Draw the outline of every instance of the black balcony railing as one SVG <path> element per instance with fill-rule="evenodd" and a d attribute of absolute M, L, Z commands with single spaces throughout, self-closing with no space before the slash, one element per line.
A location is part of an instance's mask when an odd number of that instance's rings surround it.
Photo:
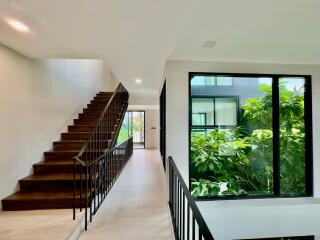
<path fill-rule="evenodd" d="M 173 159 L 169 156 L 169 164 L 168 168 L 169 172 L 169 205 L 171 213 L 171 217 L 174 231 L 175 239 L 178 240 L 212 240 L 214 239 L 193 198 L 178 169 Z"/>
<path fill-rule="evenodd" d="M 73 204 L 73 218 L 75 219 L 76 208 L 80 209 L 81 212 L 84 207 L 85 213 L 85 229 L 87 230 L 88 218 L 92 222 L 92 217 L 97 211 L 113 185 L 116 179 L 119 175 L 122 169 L 130 158 L 133 151 L 133 141 L 131 137 L 122 143 L 116 146 L 117 139 L 128 104 L 128 99 L 129 95 L 126 89 L 120 83 L 119 85 L 101 114 L 95 125 L 89 138 L 77 156 L 74 157 L 74 168 L 73 175 L 74 181 Z"/>

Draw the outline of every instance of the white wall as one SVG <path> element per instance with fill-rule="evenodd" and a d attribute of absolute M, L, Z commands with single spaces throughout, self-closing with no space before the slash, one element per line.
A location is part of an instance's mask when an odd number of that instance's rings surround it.
<path fill-rule="evenodd" d="M 148 109 L 150 110 L 145 110 L 145 132 L 146 130 L 145 137 L 145 148 L 148 149 L 155 149 L 159 148 L 159 110 L 157 109 Z"/>
<path fill-rule="evenodd" d="M 167 61 L 165 72 L 167 90 L 166 95 L 167 99 L 166 134 L 166 138 L 167 156 L 172 156 L 180 170 L 186 182 L 189 180 L 188 165 L 188 72 L 215 72 L 277 74 L 301 74 L 312 75 L 313 112 L 314 172 L 314 192 L 316 197 L 320 197 L 320 177 L 318 173 L 320 169 L 320 148 L 316 146 L 319 142 L 320 132 L 320 104 L 320 66 L 308 65 L 261 64 L 253 63 L 228 63 L 206 62 L 178 61 Z M 246 238 L 250 238 L 255 234 L 260 237 L 266 237 L 273 236 L 273 233 L 296 233 L 298 228 L 301 233 L 310 232 L 308 233 L 319 232 L 320 228 L 310 221 L 314 221 L 319 220 L 320 212 L 318 205 L 305 199 L 296 200 L 284 199 L 279 203 L 280 199 L 274 199 L 270 200 L 264 200 L 255 205 L 255 207 L 250 207 L 258 200 L 218 201 L 201 202 L 199 205 L 212 231 L 216 233 L 217 239 Z M 300 219 L 304 219 L 303 224 Z M 270 205 L 267 209 L 264 207 Z M 296 214 L 295 218 L 291 217 Z M 290 203 L 294 200 L 294 204 Z"/>
<path fill-rule="evenodd" d="M 58 140 L 60 137 L 60 133 L 67 130 L 67 125 L 72 123 L 72 120 L 93 97 L 98 91 L 112 90 L 113 86 L 110 86 L 110 73 L 106 70 L 102 61 L 98 60 L 33 60 L 25 57 L 1 45 L 0 46 L 0 112 L 1 116 L 0 133 L 0 199 L 1 199 L 17 190 L 18 183 L 18 179 L 27 176 L 32 170 L 32 164 L 41 161 L 43 156 L 43 152 L 51 149 L 53 140 Z"/>

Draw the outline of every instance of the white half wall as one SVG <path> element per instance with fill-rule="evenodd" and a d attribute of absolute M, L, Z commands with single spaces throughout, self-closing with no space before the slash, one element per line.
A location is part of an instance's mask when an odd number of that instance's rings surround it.
<path fill-rule="evenodd" d="M 0 46 L 0 81 L 1 85 L 0 102 L 1 119 L 0 130 L 0 199 L 16 191 L 18 186 L 18 179 L 22 178 L 28 175 L 32 172 L 32 164 L 41 161 L 43 157 L 43 152 L 51 149 L 52 145 L 52 141 L 60 139 L 60 133 L 67 131 L 67 127 L 77 115 L 94 96 L 98 91 L 114 91 L 114 85 L 110 84 L 110 71 L 106 69 L 103 62 L 99 60 L 59 60 L 55 59 L 47 60 L 33 60 L 25 57 L 1 45 Z"/>
<path fill-rule="evenodd" d="M 188 117 L 189 112 L 188 93 L 188 78 L 189 72 L 209 72 L 242 73 L 281 74 L 291 74 L 312 75 L 313 129 L 313 145 L 314 181 L 314 194 L 315 198 L 289 199 L 266 199 L 261 201 L 253 200 L 213 201 L 198 202 L 201 210 L 209 226 L 216 235 L 217 239 L 233 239 L 259 237 L 273 237 L 278 234 L 292 235 L 297 235 L 297 230 L 303 234 L 313 234 L 320 233 L 319 224 L 314 224 L 320 215 L 320 211 L 318 199 L 320 195 L 320 149 L 318 146 L 320 139 L 320 66 L 316 65 L 297 65 L 275 64 L 251 63 L 211 62 L 175 61 L 167 61 L 165 70 L 167 103 L 166 110 L 166 144 L 167 156 L 172 156 L 185 180 L 188 184 L 189 180 L 188 135 Z"/>

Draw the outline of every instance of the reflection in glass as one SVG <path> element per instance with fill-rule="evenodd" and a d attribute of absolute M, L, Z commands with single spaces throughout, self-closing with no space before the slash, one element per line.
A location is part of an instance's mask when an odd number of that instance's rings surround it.
<path fill-rule="evenodd" d="M 192 125 L 214 125 L 214 100 L 211 98 L 192 98 Z"/>
<path fill-rule="evenodd" d="M 304 110 L 305 78 L 281 78 L 279 81 L 279 93 L 280 131 L 280 185 L 281 193 L 286 195 L 299 194 L 305 194 L 305 133 Z"/>
<path fill-rule="evenodd" d="M 215 125 L 236 125 L 237 123 L 237 99 L 233 98 L 215 98 Z"/>

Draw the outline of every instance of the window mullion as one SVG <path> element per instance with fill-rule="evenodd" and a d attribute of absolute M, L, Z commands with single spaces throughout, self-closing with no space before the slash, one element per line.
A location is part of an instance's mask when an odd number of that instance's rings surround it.
<path fill-rule="evenodd" d="M 272 90 L 272 117 L 273 139 L 273 186 L 274 194 L 275 196 L 279 196 L 281 195 L 280 186 L 280 125 L 279 98 L 279 77 L 273 77 Z"/>
<path fill-rule="evenodd" d="M 217 125 L 216 122 L 216 104 L 215 97 L 211 99 L 213 99 L 213 113 L 214 125 L 216 126 Z"/>
<path fill-rule="evenodd" d="M 306 77 L 305 80 L 305 93 L 304 97 L 305 113 L 304 117 L 305 127 L 305 178 L 306 194 L 309 195 L 313 195 L 313 165 L 312 158 L 313 154 L 312 139 L 312 104 L 311 83 L 311 77 Z"/>

